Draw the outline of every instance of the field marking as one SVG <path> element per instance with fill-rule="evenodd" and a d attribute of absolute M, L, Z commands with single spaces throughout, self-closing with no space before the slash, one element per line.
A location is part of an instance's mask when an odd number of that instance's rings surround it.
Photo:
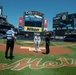
<path fill-rule="evenodd" d="M 40 66 L 39 64 L 42 60 L 42 58 L 36 58 L 32 60 L 31 59 L 33 58 L 24 58 L 22 59 L 10 64 L 3 64 L 5 63 L 1 64 L 0 62 L 0 70 L 4 70 L 9 69 L 17 71 L 19 71 L 28 67 L 31 69 L 36 69 L 49 68 L 54 68 L 52 69 L 56 68 L 67 67 L 76 67 L 76 60 L 73 60 L 73 58 L 59 58 L 55 60 L 57 61 L 47 61 L 43 62 Z M 57 62 L 60 61 L 60 63 Z M 70 62 L 69 63 L 69 61 L 70 61 Z"/>
<path fill-rule="evenodd" d="M 35 51 L 35 48 L 29 47 L 21 46 L 20 49 L 28 49 L 30 51 Z M 40 50 L 45 49 L 45 47 L 40 47 L 38 51 L 42 51 Z"/>

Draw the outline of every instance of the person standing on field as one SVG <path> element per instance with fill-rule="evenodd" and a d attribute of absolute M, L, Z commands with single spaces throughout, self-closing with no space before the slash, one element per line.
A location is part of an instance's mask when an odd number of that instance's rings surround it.
<path fill-rule="evenodd" d="M 35 48 L 35 52 L 38 52 L 39 51 L 39 47 L 41 40 L 40 36 L 38 35 L 40 34 L 36 34 L 34 38 Z"/>
<path fill-rule="evenodd" d="M 14 56 L 13 55 L 14 43 L 16 40 L 14 29 L 14 26 L 12 26 L 11 29 L 6 32 L 6 34 L 7 40 L 6 45 L 5 58 L 7 59 L 11 59 L 12 60 Z M 10 48 L 10 53 L 8 57 L 8 52 Z"/>
<path fill-rule="evenodd" d="M 45 47 L 46 49 L 46 53 L 44 54 L 49 54 L 50 50 L 49 46 L 50 44 L 50 36 L 52 36 L 48 34 L 50 33 L 46 33 L 45 41 L 46 43 Z"/>

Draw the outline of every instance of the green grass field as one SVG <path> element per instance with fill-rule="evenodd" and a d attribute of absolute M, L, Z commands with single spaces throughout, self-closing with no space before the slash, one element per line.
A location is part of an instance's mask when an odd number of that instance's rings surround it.
<path fill-rule="evenodd" d="M 5 60 L 4 56 L 4 52 L 1 52 L 0 50 L 0 66 L 3 64 L 4 65 L 10 68 L 4 68 L 3 66 L 1 67 L 0 68 L 0 75 L 76 75 L 76 43 L 68 42 L 52 42 L 51 41 L 50 46 L 62 46 L 71 50 L 73 51 L 69 54 L 59 55 L 34 55 L 22 54 L 18 54 L 14 53 L 15 57 L 15 59 L 13 60 Z M 26 58 L 31 58 L 31 60 L 29 62 L 33 61 L 38 58 L 42 59 L 38 64 L 38 66 L 42 66 L 45 65 L 43 66 L 45 67 L 36 69 L 34 68 L 29 67 L 31 66 L 24 67 L 18 71 L 19 70 L 12 69 L 14 68 L 18 66 L 19 65 L 15 65 L 11 67 L 8 66 L 10 65 L 17 62 L 18 61 L 22 60 L 22 59 Z M 21 40 L 17 40 L 15 43 L 15 45 L 19 45 L 30 46 L 34 46 L 34 44 L 32 40 L 31 43 L 28 43 L 28 41 Z M 67 60 L 65 60 L 68 65 L 63 65 L 65 66 L 61 65 L 62 63 L 63 62 L 59 60 L 60 58 L 65 59 Z M 2 39 L 0 39 L 0 45 L 3 44 L 7 43 L 6 42 L 6 40 Z M 52 62 L 52 67 L 50 64 L 50 67 L 47 66 L 46 68 L 45 62 L 47 62 L 48 61 L 51 65 Z M 43 42 L 39 45 L 44 46 L 45 46 L 45 42 Z M 55 68 L 54 66 L 61 66 L 59 68 Z M 53 64 L 53 62 L 55 62 L 58 64 Z M 23 61 L 22 63 L 24 63 Z M 3 70 L 1 69 L 3 68 Z M 73 44 L 75 45 L 72 45 Z M 69 65 L 71 66 L 68 66 Z"/>

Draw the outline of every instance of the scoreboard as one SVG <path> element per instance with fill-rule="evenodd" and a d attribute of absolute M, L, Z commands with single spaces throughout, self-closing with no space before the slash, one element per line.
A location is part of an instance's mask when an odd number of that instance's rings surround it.
<path fill-rule="evenodd" d="M 68 12 L 62 12 L 64 13 L 60 13 L 55 16 L 57 17 L 53 17 L 53 28 L 56 28 L 61 27 L 59 28 L 67 27 L 65 28 L 69 27 L 73 27 L 76 26 L 75 24 L 74 26 L 74 22 L 76 22 L 76 20 L 73 19 L 76 18 L 76 13 L 72 14 L 69 14 L 68 16 Z"/>
<path fill-rule="evenodd" d="M 53 17 L 53 28 L 59 27 L 61 17 L 57 16 L 59 17 Z"/>
<path fill-rule="evenodd" d="M 24 27 L 24 31 L 33 32 L 42 32 L 43 30 L 43 24 L 44 20 L 43 13 L 37 12 L 38 11 L 33 11 L 29 10 L 31 11 L 24 12 L 24 20 L 23 18 L 24 22 L 23 20 Z"/>

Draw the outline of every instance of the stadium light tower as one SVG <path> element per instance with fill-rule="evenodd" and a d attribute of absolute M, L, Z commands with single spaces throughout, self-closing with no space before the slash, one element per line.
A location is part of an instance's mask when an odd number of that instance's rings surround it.
<path fill-rule="evenodd" d="M 0 6 L 0 15 L 2 15 L 3 8 L 4 7 Z"/>

